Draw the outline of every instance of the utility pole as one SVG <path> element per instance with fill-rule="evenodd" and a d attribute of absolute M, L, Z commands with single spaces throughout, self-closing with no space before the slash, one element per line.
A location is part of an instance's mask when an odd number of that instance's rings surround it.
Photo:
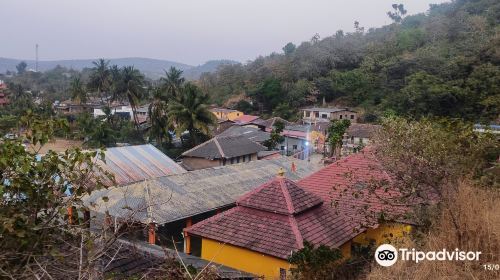
<path fill-rule="evenodd" d="M 39 60 L 38 55 L 38 47 L 39 47 L 37 43 L 36 46 L 36 52 L 35 67 L 35 72 L 38 72 L 38 58 Z"/>

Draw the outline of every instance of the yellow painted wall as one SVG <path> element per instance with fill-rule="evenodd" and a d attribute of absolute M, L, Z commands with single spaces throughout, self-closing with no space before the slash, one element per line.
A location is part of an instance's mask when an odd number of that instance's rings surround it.
<path fill-rule="evenodd" d="M 270 280 L 279 279 L 280 273 L 280 268 L 286 269 L 289 276 L 291 265 L 285 260 L 243 248 L 227 244 L 223 245 L 222 243 L 210 239 L 202 238 L 201 257 L 206 260 L 225 265 L 233 268 L 260 276 L 264 276 L 266 280 Z M 366 245 L 370 244 L 371 240 L 375 240 L 376 244 L 386 243 L 389 239 L 393 240 L 407 236 L 412 231 L 412 226 L 403 224 L 393 223 L 381 224 L 376 229 L 370 229 L 356 236 L 353 240 L 346 243 L 340 247 L 343 258 L 348 259 L 351 255 L 351 247 L 352 243 L 356 243 Z"/>
<path fill-rule="evenodd" d="M 371 228 L 355 237 L 352 241 L 359 244 L 366 245 L 370 244 L 370 240 L 374 240 L 377 245 L 400 239 L 408 235 L 412 231 L 412 226 L 410 225 L 395 223 L 380 224 L 378 228 Z"/>
<path fill-rule="evenodd" d="M 266 280 L 271 279 L 279 279 L 280 273 L 280 268 L 286 269 L 289 274 L 290 265 L 288 261 L 239 247 L 227 244 L 223 244 L 214 240 L 203 238 L 202 241 L 202 250 L 201 257 L 206 260 L 212 260 L 217 263 L 260 276 L 264 276 Z"/>
<path fill-rule="evenodd" d="M 230 120 L 232 121 L 244 115 L 244 113 L 239 111 L 231 112 L 223 112 L 215 110 L 211 112 L 216 116 L 216 118 L 219 120 Z"/>
<path fill-rule="evenodd" d="M 342 257 L 343 259 L 347 259 L 350 258 L 351 254 L 351 240 L 340 247 L 341 253 L 342 253 Z"/>
<path fill-rule="evenodd" d="M 287 269 L 287 275 L 290 274 L 289 270 L 292 266 L 288 262 L 288 261 L 243 248 L 227 244 L 223 245 L 222 243 L 210 239 L 202 238 L 202 250 L 201 257 L 206 260 L 212 260 L 217 263 L 225 265 L 233 268 L 260 276 L 264 276 L 266 280 L 280 279 L 280 268 Z M 350 257 L 351 251 L 351 242 L 348 242 L 340 248 L 344 259 Z"/>

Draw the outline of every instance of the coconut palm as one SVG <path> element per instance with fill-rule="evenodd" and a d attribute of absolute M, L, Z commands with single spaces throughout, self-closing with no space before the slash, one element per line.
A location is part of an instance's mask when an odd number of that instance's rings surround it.
<path fill-rule="evenodd" d="M 160 146 L 164 143 L 164 140 L 171 141 L 171 136 L 169 132 L 169 125 L 167 115 L 167 103 L 165 93 L 160 89 L 156 89 L 153 94 L 153 100 L 148 108 L 151 125 L 150 134 L 152 136 L 156 139 L 156 144 Z"/>
<path fill-rule="evenodd" d="M 84 85 L 82 82 L 80 77 L 74 77 L 70 85 L 70 90 L 72 97 L 72 99 L 80 104 L 88 102 L 87 101 L 87 93 Z"/>
<path fill-rule="evenodd" d="M 183 132 L 187 130 L 194 145 L 199 144 L 197 132 L 200 132 L 209 135 L 209 126 L 215 123 L 215 116 L 207 109 L 208 95 L 202 93 L 196 85 L 188 83 L 180 90 L 178 98 L 170 101 L 168 107 L 168 122 L 175 127 L 176 134 L 180 137 Z"/>
<path fill-rule="evenodd" d="M 139 122 L 137 118 L 137 108 L 139 104 L 139 100 L 143 97 L 144 87 L 144 76 L 140 72 L 132 66 L 127 66 L 122 69 L 121 73 L 120 92 L 122 92 L 129 102 L 132 109 L 135 124 L 137 129 L 139 129 Z"/>
<path fill-rule="evenodd" d="M 111 85 L 111 74 L 109 68 L 109 61 L 102 59 L 93 62 L 94 67 L 90 76 L 90 79 L 88 84 L 88 88 L 96 91 L 98 96 L 100 97 L 103 103 L 105 98 L 106 98 L 109 107 L 111 100 L 107 95 Z"/>
<path fill-rule="evenodd" d="M 122 72 L 120 68 L 116 65 L 112 65 L 109 69 L 110 77 L 110 89 L 109 89 L 111 96 L 110 95 L 111 100 L 110 104 L 111 103 L 116 100 L 119 99 L 120 91 L 119 93 L 120 87 L 119 89 L 122 78 L 122 75 L 121 77 Z"/>
<path fill-rule="evenodd" d="M 160 80 L 162 84 L 161 87 L 168 95 L 168 98 L 177 98 L 181 89 L 182 85 L 184 84 L 185 80 L 182 76 L 183 71 L 180 70 L 174 67 L 170 67 L 169 71 L 165 71 L 165 73 L 166 77 L 162 77 Z"/>

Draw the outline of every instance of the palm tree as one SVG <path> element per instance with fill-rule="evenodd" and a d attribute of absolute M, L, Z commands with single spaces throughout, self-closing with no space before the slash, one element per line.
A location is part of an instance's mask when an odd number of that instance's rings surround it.
<path fill-rule="evenodd" d="M 153 94 L 153 100 L 150 105 L 148 109 L 149 116 L 151 124 L 150 134 L 156 138 L 156 145 L 162 146 L 164 140 L 171 141 L 171 136 L 169 132 L 169 125 L 167 115 L 167 103 L 166 98 L 164 92 L 160 89 L 156 89 Z"/>
<path fill-rule="evenodd" d="M 175 127 L 176 133 L 180 138 L 183 132 L 187 130 L 194 145 L 199 145 L 197 132 L 201 132 L 207 135 L 209 134 L 209 126 L 215 123 L 215 117 L 208 109 L 206 104 L 208 101 L 208 95 L 202 93 L 196 85 L 189 83 L 187 83 L 181 90 L 177 99 L 171 101 L 168 106 L 168 111 L 167 115 L 169 124 Z"/>
<path fill-rule="evenodd" d="M 80 77 L 74 77 L 70 85 L 70 91 L 72 95 L 72 99 L 80 104 L 88 102 L 87 101 L 87 93 L 84 85 L 82 82 Z"/>
<path fill-rule="evenodd" d="M 111 99 L 111 103 L 119 98 L 120 93 L 119 90 L 120 85 L 122 77 L 121 75 L 122 73 L 121 69 L 116 65 L 112 65 L 109 69 L 110 75 L 110 87 Z"/>
<path fill-rule="evenodd" d="M 142 98 L 144 89 L 144 76 L 140 72 L 132 66 L 123 67 L 121 75 L 121 90 L 127 98 L 132 109 L 134 121 L 136 126 L 137 130 L 139 129 L 139 123 L 136 112 L 138 107 L 140 98 Z"/>
<path fill-rule="evenodd" d="M 185 80 L 182 76 L 183 71 L 180 70 L 174 67 L 170 67 L 169 71 L 165 71 L 165 73 L 166 77 L 162 77 L 160 80 L 162 83 L 161 88 L 168 94 L 168 98 L 177 98 L 181 89 L 182 85 L 184 84 Z"/>
<path fill-rule="evenodd" d="M 109 68 L 109 61 L 102 59 L 93 62 L 94 67 L 90 76 L 90 80 L 87 88 L 97 91 L 98 96 L 100 97 L 102 102 L 104 102 L 104 97 L 107 97 L 108 106 L 110 106 L 111 101 L 109 97 L 103 94 L 107 94 L 110 89 L 111 83 L 111 74 Z"/>

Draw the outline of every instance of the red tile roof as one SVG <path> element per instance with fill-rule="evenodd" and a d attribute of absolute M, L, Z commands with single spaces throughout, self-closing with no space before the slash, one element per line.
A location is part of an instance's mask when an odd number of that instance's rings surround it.
<path fill-rule="evenodd" d="M 270 212 L 284 214 L 297 214 L 320 204 L 323 202 L 321 198 L 316 195 L 305 191 L 290 180 L 286 180 L 282 178 L 277 178 L 244 195 L 237 201 L 237 205 L 243 206 Z"/>
<path fill-rule="evenodd" d="M 291 252 L 303 248 L 303 241 L 307 240 L 318 245 L 322 244 L 332 247 L 339 247 L 359 233 L 355 232 L 356 224 L 335 213 L 329 204 L 324 204 L 321 198 L 309 192 L 305 191 L 294 182 L 290 180 L 278 177 L 241 197 L 237 202 L 237 207 L 198 223 L 184 230 L 190 234 L 249 249 L 258 252 L 284 259 L 287 259 Z"/>
<path fill-rule="evenodd" d="M 373 153 L 366 149 L 361 152 L 347 157 L 329 165 L 315 173 L 299 181 L 299 185 L 305 189 L 320 196 L 324 200 L 332 203 L 336 211 L 364 223 L 369 222 L 375 224 L 381 213 L 384 213 L 385 217 L 408 222 L 408 220 L 403 219 L 402 215 L 409 213 L 410 209 L 405 206 L 396 206 L 387 202 L 398 197 L 399 193 L 394 188 L 386 190 L 379 184 L 386 183 L 389 187 L 391 180 L 389 176 L 385 171 L 380 163 L 375 157 Z"/>

